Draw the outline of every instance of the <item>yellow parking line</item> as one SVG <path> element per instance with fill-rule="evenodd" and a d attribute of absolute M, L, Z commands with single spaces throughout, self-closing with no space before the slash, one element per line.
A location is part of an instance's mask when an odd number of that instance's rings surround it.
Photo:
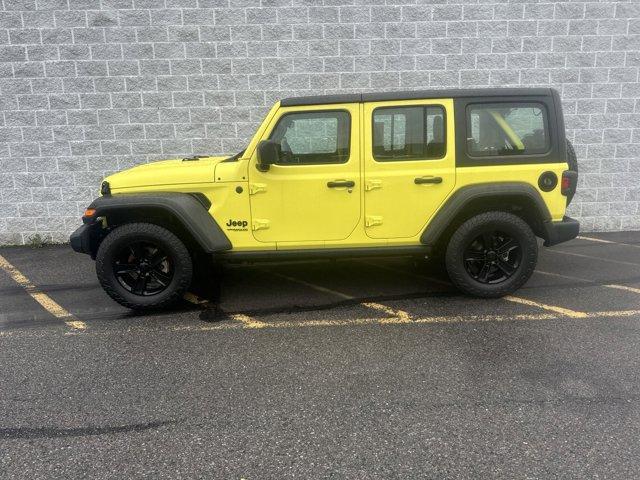
<path fill-rule="evenodd" d="M 408 323 L 415 324 L 440 324 L 494 322 L 521 321 L 536 321 L 559 320 L 566 318 L 591 318 L 614 317 L 627 317 L 640 316 L 640 310 L 609 311 L 593 312 L 577 312 L 584 316 L 574 317 L 575 311 L 568 315 L 565 308 L 565 313 L 561 312 L 551 313 L 529 314 L 501 315 L 435 316 L 430 317 L 412 318 L 409 323 L 404 319 L 399 317 L 382 319 L 378 318 L 364 318 L 333 320 L 307 320 L 262 322 L 260 327 L 245 326 L 246 329 L 259 328 L 266 328 L 281 329 L 286 328 L 362 326 L 371 325 L 404 325 Z M 180 331 L 187 330 L 201 331 L 218 330 L 226 330 L 242 328 L 239 324 L 215 324 L 204 326 L 178 326 L 171 329 Z"/>
<path fill-rule="evenodd" d="M 160 330 L 196 332 L 265 329 L 288 329 L 324 327 L 377 326 L 406 326 L 407 322 L 399 318 L 358 318 L 354 319 L 332 320 L 287 320 L 271 322 L 261 322 L 254 319 L 246 323 L 219 323 L 203 325 L 177 325 L 160 327 Z M 570 317 L 559 313 L 541 313 L 537 314 L 442 316 L 412 318 L 410 324 L 420 325 L 495 322 L 509 322 L 562 320 Z M 595 319 L 617 317 L 640 317 L 640 310 L 624 310 L 620 311 L 610 311 L 588 312 L 584 314 L 590 319 Z M 0 331 L 0 338 L 6 338 L 20 336 L 43 336 L 42 330 L 13 330 L 11 331 Z M 122 330 L 116 328 L 115 330 L 88 331 L 82 335 L 121 335 Z M 155 329 L 149 330 L 141 329 L 127 329 L 131 333 L 152 333 L 158 331 Z"/>
<path fill-rule="evenodd" d="M 395 320 L 401 321 L 403 323 L 408 323 L 412 322 L 411 316 L 407 311 L 393 309 L 385 305 L 373 302 L 363 302 L 362 305 L 369 308 L 381 311 L 385 313 L 391 317 L 390 319 L 379 320 L 385 323 L 396 323 Z"/>
<path fill-rule="evenodd" d="M 422 324 L 492 322 L 517 321 L 534 321 L 560 319 L 560 315 L 550 314 L 518 314 L 516 315 L 481 315 L 459 316 L 439 316 L 415 318 L 408 322 L 402 318 L 363 318 L 332 320 L 298 320 L 294 321 L 288 320 L 269 322 L 261 322 L 260 327 L 249 324 L 243 326 L 236 323 L 224 323 L 202 326 L 177 326 L 170 329 L 177 331 L 199 331 L 222 330 L 231 330 L 241 328 L 249 329 L 262 328 L 272 328 L 276 329 L 289 328 L 322 327 L 377 325 L 405 325 L 409 323 Z"/>
<path fill-rule="evenodd" d="M 411 319 L 410 324 L 438 324 L 515 321 L 535 321 L 556 320 L 568 317 L 575 318 L 557 311 L 558 314 L 549 313 L 533 314 L 499 315 L 478 315 L 456 316 L 439 316 L 416 318 Z M 322 320 L 265 322 L 266 328 L 290 328 L 313 327 L 350 326 L 373 325 L 403 325 L 409 323 L 405 320 L 397 317 L 384 319 L 364 318 L 349 320 Z M 583 318 L 595 318 L 621 316 L 619 317 L 640 316 L 640 310 L 629 310 L 627 311 L 610 311 L 585 313 Z"/>
<path fill-rule="evenodd" d="M 565 316 L 573 318 L 585 318 L 588 316 L 587 313 L 564 308 L 552 305 L 541 303 L 531 300 L 519 297 L 513 296 L 508 295 L 508 296 L 501 297 L 505 300 L 525 305 L 539 308 L 559 313 Z"/>
<path fill-rule="evenodd" d="M 604 285 L 605 287 L 617 289 L 631 292 L 640 294 L 640 288 L 636 288 L 623 285 L 611 284 L 609 285 Z"/>
<path fill-rule="evenodd" d="M 33 283 L 4 257 L 0 254 L 0 267 L 34 299 L 46 310 L 55 317 L 64 321 L 67 326 L 77 330 L 82 330 L 86 329 L 86 324 L 77 318 L 47 295 L 39 290 Z"/>
<path fill-rule="evenodd" d="M 190 292 L 186 292 L 183 296 L 184 300 L 195 305 L 203 305 L 208 303 L 207 299 L 203 299 L 194 294 Z"/>
<path fill-rule="evenodd" d="M 265 323 L 245 314 L 238 314 L 240 313 L 228 315 L 231 319 L 242 324 L 244 328 L 250 328 L 254 329 L 259 328 L 263 328 L 267 325 Z M 204 305 L 209 303 L 208 300 L 203 299 L 194 294 L 190 292 L 188 292 L 182 297 L 187 301 L 193 304 L 198 305 Z"/>
<path fill-rule="evenodd" d="M 362 318 L 350 320 L 319 320 L 299 321 L 295 322 L 289 321 L 269 322 L 268 327 L 279 328 L 320 327 L 341 326 L 383 325 L 406 325 L 407 323 L 426 324 L 451 323 L 462 323 L 521 320 L 546 320 L 559 318 L 555 315 L 543 314 L 537 315 L 515 315 L 511 316 L 489 315 L 484 316 L 480 315 L 470 316 L 440 316 L 417 318 L 413 319 L 409 322 L 398 317 L 382 319 L 376 318 Z"/>
<path fill-rule="evenodd" d="M 243 324 L 244 328 L 249 328 L 253 329 L 262 328 L 266 327 L 268 324 L 264 322 L 255 319 L 247 315 L 243 314 L 233 314 L 229 316 L 234 320 Z"/>
<path fill-rule="evenodd" d="M 589 318 L 612 317 L 624 317 L 635 316 L 640 315 L 640 310 L 625 310 L 621 311 L 611 311 L 589 312 L 588 315 Z"/>

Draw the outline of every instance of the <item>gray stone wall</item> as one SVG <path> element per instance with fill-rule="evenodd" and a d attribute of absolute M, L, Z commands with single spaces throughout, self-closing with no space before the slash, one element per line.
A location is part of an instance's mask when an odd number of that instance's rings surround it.
<path fill-rule="evenodd" d="M 491 2 L 487 1 L 365 0 L 3 0 L 0 19 L 0 243 L 24 243 L 37 233 L 46 238 L 61 241 L 78 224 L 81 211 L 96 194 L 100 179 L 108 173 L 145 161 L 186 155 L 232 153 L 242 148 L 272 102 L 284 96 L 345 91 L 500 86 L 553 86 L 561 91 L 570 138 L 574 141 L 581 167 L 580 189 L 569 213 L 581 219 L 585 230 L 640 229 L 640 1 Z"/>

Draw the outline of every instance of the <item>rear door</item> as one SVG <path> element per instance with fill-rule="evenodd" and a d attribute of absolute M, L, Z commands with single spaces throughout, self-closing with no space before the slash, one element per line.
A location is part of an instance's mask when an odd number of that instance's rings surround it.
<path fill-rule="evenodd" d="M 420 234 L 427 223 L 455 186 L 455 154 L 453 101 L 449 99 L 437 100 L 430 99 L 387 102 L 367 102 L 364 107 L 364 129 L 365 133 L 364 152 L 365 226 L 367 237 L 378 239 L 398 239 L 414 237 Z"/>

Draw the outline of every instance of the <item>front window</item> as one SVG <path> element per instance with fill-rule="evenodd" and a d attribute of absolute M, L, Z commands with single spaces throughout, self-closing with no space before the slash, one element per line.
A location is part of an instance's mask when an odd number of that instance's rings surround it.
<path fill-rule="evenodd" d="M 467 106 L 467 143 L 468 151 L 471 156 L 495 156 L 541 154 L 546 153 L 550 147 L 546 109 L 542 104 L 536 103 L 488 103 L 486 104 L 475 104 Z"/>
<path fill-rule="evenodd" d="M 290 165 L 301 164 L 315 164 L 346 163 L 349 157 L 350 119 L 349 113 L 344 111 L 315 111 L 285 114 L 278 122 L 270 138 L 279 146 L 279 159 L 278 164 Z"/>
<path fill-rule="evenodd" d="M 444 109 L 440 106 L 412 106 L 408 107 L 383 107 L 375 109 L 373 113 L 373 156 L 378 161 L 425 160 L 443 158 L 445 151 L 445 134 Z"/>

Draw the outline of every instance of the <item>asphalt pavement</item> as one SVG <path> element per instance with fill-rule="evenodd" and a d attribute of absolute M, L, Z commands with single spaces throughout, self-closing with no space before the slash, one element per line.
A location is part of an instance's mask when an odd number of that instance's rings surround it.
<path fill-rule="evenodd" d="M 608 234 L 587 234 L 582 238 L 541 251 L 537 270 L 525 287 L 506 299 L 482 300 L 461 296 L 435 264 L 407 259 L 354 260 L 227 266 L 211 275 L 221 275 L 222 284 L 172 311 L 146 315 L 135 314 L 109 300 L 96 281 L 93 262 L 66 246 L 1 248 L 0 255 L 0 478 L 223 478 L 237 479 L 296 478 L 639 478 L 640 470 L 640 232 Z"/>

